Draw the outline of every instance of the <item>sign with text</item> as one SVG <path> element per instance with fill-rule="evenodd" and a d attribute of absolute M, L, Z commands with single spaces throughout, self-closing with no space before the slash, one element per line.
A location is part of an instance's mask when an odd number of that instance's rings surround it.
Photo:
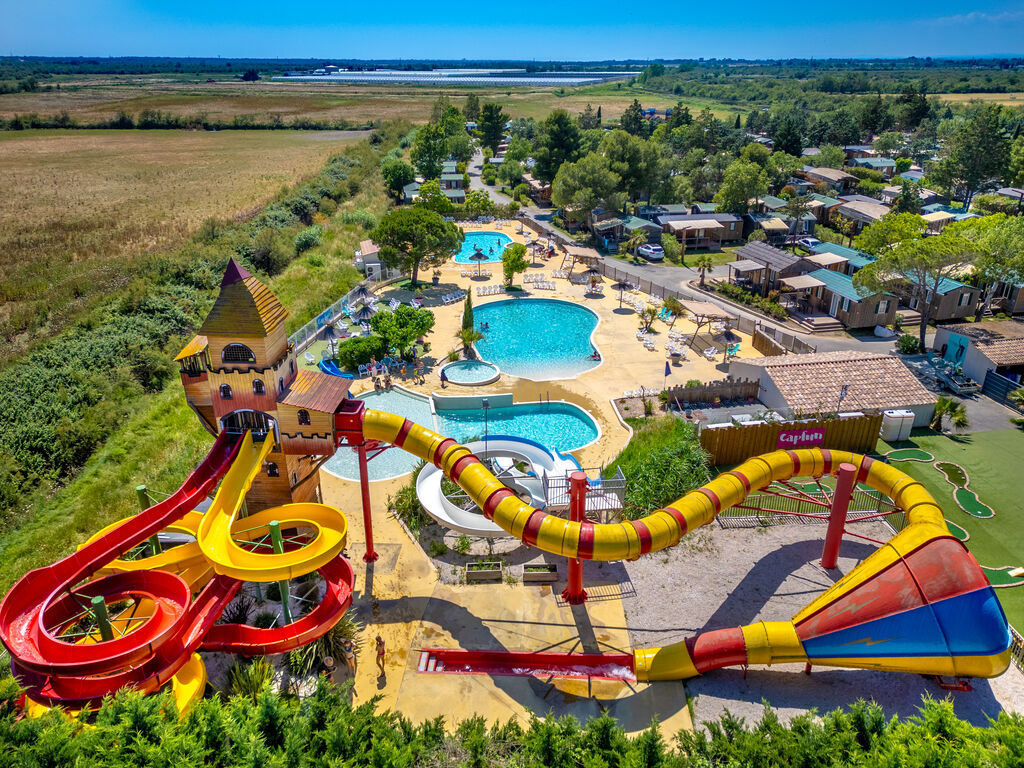
<path fill-rule="evenodd" d="M 777 440 L 777 448 L 784 449 L 788 449 L 819 446 L 824 442 L 825 432 L 823 427 L 789 430 L 784 430 L 779 432 Z"/>

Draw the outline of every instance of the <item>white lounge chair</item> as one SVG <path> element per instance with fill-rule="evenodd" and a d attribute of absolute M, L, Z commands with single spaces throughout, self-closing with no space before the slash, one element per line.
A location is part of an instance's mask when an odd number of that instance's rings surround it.
<path fill-rule="evenodd" d="M 304 356 L 307 363 L 311 365 L 315 364 L 315 359 L 313 355 L 310 351 L 306 351 Z"/>

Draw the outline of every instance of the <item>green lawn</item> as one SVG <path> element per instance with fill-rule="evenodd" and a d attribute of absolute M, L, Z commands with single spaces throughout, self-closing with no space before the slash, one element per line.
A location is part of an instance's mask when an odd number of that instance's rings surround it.
<path fill-rule="evenodd" d="M 937 500 L 949 521 L 968 531 L 970 538 L 967 545 L 981 565 L 991 567 L 1024 565 L 1024 543 L 1019 535 L 1024 528 L 1024 505 L 1021 500 L 1022 483 L 1021 470 L 1024 466 L 1024 432 L 1017 430 L 1001 430 L 949 437 L 932 433 L 913 436 L 909 440 L 892 446 L 900 448 L 920 448 L 933 454 L 938 461 L 956 462 L 967 470 L 970 488 L 976 492 L 981 501 L 995 511 L 995 518 L 980 519 L 964 513 L 953 499 L 954 489 L 931 463 L 905 461 L 893 464 L 921 482 Z M 997 593 L 1012 624 L 1018 628 L 1024 628 L 1024 586 L 1014 588 L 997 589 Z M 889 449 L 880 441 L 878 451 L 883 452 Z"/>

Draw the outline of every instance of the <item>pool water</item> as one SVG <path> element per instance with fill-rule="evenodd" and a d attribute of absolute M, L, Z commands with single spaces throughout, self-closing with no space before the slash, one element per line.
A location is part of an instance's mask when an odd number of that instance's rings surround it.
<path fill-rule="evenodd" d="M 448 381 L 457 384 L 478 384 L 491 381 L 498 375 L 498 370 L 493 364 L 475 360 L 463 360 L 446 365 L 443 370 Z"/>
<path fill-rule="evenodd" d="M 504 435 L 530 439 L 552 449 L 564 452 L 576 450 L 595 440 L 599 436 L 598 428 L 591 416 L 577 406 L 562 402 L 545 403 L 522 403 L 503 408 L 490 408 L 485 418 L 483 409 L 443 411 L 437 413 L 439 432 L 462 443 L 482 438 L 486 432 L 491 435 Z"/>
<path fill-rule="evenodd" d="M 487 257 L 486 262 L 499 262 L 506 247 L 513 242 L 511 237 L 500 232 L 488 231 L 465 232 L 465 237 L 460 250 L 455 253 L 455 262 L 466 264 L 475 264 L 479 263 L 469 258 L 475 252 L 478 246 Z"/>
<path fill-rule="evenodd" d="M 398 390 L 371 392 L 357 397 L 365 402 L 367 408 L 395 413 L 409 419 L 415 423 L 431 427 L 435 424 L 429 400 L 411 396 Z M 418 465 L 419 460 L 411 454 L 395 447 L 389 447 L 368 462 L 367 467 L 370 480 L 383 480 L 409 473 Z M 348 480 L 359 480 L 359 471 L 357 453 L 352 448 L 340 447 L 324 466 L 329 472 Z"/>
<path fill-rule="evenodd" d="M 482 409 L 439 411 L 435 419 L 428 401 L 395 389 L 389 392 L 368 393 L 359 397 L 369 408 L 395 413 L 461 442 L 469 442 L 486 434 L 524 437 L 561 452 L 576 450 L 594 441 L 599 435 L 598 426 L 590 415 L 577 406 L 563 402 L 515 404 L 509 407 L 489 409 L 486 418 Z M 416 457 L 396 447 L 389 447 L 367 463 L 370 480 L 384 480 L 411 473 L 420 463 Z M 344 479 L 359 481 L 358 455 L 353 449 L 342 447 L 323 465 L 326 470 Z"/>
<path fill-rule="evenodd" d="M 482 323 L 488 326 L 481 331 L 485 337 L 474 344 L 481 358 L 498 366 L 503 373 L 539 381 L 572 377 L 596 367 L 601 362 L 590 358 L 594 348 L 590 338 L 598 323 L 597 315 L 587 308 L 564 301 L 545 299 L 511 299 L 475 306 L 474 318 L 479 330 Z"/>

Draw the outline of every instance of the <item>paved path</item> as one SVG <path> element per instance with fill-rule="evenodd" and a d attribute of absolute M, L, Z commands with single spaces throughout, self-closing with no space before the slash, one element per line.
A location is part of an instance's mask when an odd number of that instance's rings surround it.
<path fill-rule="evenodd" d="M 511 198 L 499 192 L 494 188 L 483 183 L 481 176 L 483 161 L 483 155 L 481 150 L 477 149 L 473 157 L 467 165 L 467 173 L 470 178 L 470 190 L 473 191 L 481 190 L 486 192 L 494 203 L 502 205 L 506 205 L 513 201 Z"/>

